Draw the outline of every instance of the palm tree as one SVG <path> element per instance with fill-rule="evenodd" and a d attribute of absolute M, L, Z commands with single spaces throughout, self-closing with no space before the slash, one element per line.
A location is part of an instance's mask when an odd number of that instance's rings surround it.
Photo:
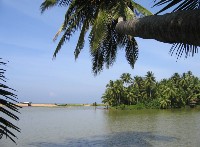
<path fill-rule="evenodd" d="M 109 105 L 110 106 L 114 106 L 115 104 L 113 93 L 111 90 L 112 89 L 106 89 L 106 90 L 102 96 L 102 100 L 103 98 L 102 102 L 105 104 Z"/>
<path fill-rule="evenodd" d="M 102 97 L 103 100 L 102 101 L 105 105 L 106 103 L 111 106 L 113 106 L 117 105 L 117 102 L 114 91 L 115 91 L 114 87 L 114 83 L 111 79 L 107 85 L 106 84 L 106 89 Z"/>
<path fill-rule="evenodd" d="M 173 81 L 177 88 L 178 88 L 181 77 L 180 76 L 178 73 L 174 73 L 170 79 L 171 80 Z"/>
<path fill-rule="evenodd" d="M 126 90 L 127 90 L 126 93 L 126 97 L 129 105 L 137 103 L 137 102 L 136 99 L 137 101 L 137 96 L 138 96 L 136 92 L 136 90 L 139 90 L 134 88 L 136 87 L 129 86 Z"/>
<path fill-rule="evenodd" d="M 16 112 L 19 113 L 19 109 L 20 107 L 13 103 L 14 101 L 15 103 L 18 102 L 14 99 L 17 99 L 17 95 L 13 93 L 15 90 L 9 87 L 4 84 L 6 82 L 6 78 L 4 75 L 5 71 L 7 71 L 3 69 L 5 68 L 0 67 L 0 97 L 1 95 L 0 102 L 0 111 L 10 118 L 15 120 L 18 121 L 19 119 L 17 115 L 12 112 Z M 5 118 L 1 117 L 0 118 L 0 139 L 4 136 L 8 137 L 10 139 L 15 143 L 16 143 L 14 139 L 14 138 L 18 138 L 17 137 L 13 132 L 12 130 L 14 130 L 18 132 L 20 132 L 20 128 L 19 128 L 11 122 Z M 2 62 L 2 58 L 0 58 L 0 64 L 1 66 L 5 66 L 7 63 L 3 61 Z M 6 107 L 3 107 L 4 106 Z"/>
<path fill-rule="evenodd" d="M 136 37 L 140 37 L 146 39 L 154 39 L 162 42 L 169 43 L 174 43 L 170 51 L 173 55 L 174 50 L 177 48 L 177 53 L 179 58 L 183 53 L 184 50 L 186 54 L 186 58 L 191 52 L 193 56 L 197 52 L 197 48 L 200 44 L 200 36 L 199 38 L 200 30 L 200 22 L 199 15 L 200 17 L 199 4 L 199 0 L 154 0 L 154 2 L 158 2 L 154 6 L 166 5 L 166 6 L 154 15 L 141 18 L 133 20 L 119 22 L 116 26 L 116 32 L 123 34 L 127 34 Z M 170 8 L 175 7 L 173 13 L 169 13 L 162 15 L 156 15 Z"/>
<path fill-rule="evenodd" d="M 54 40 L 56 40 L 59 34 L 63 33 L 54 53 L 55 58 L 65 41 L 70 40 L 71 36 L 78 30 L 80 30 L 80 35 L 74 52 L 76 60 L 84 45 L 84 41 L 86 33 L 89 32 L 90 53 L 92 57 L 92 61 L 93 65 L 92 70 L 96 74 L 102 70 L 104 65 L 108 68 L 115 62 L 118 47 L 119 48 L 125 48 L 127 62 L 131 65 L 132 69 L 138 56 L 138 46 L 136 40 L 132 37 L 128 35 L 124 34 L 122 35 L 116 32 L 115 27 L 118 22 L 118 18 L 122 17 L 126 20 L 130 20 L 135 18 L 137 16 L 134 12 L 136 9 L 144 15 L 151 15 L 151 13 L 143 7 L 139 5 L 131 0 L 85 0 L 87 1 L 79 0 L 45 0 L 41 5 L 41 13 L 51 7 L 58 6 L 66 6 L 67 8 L 63 24 L 55 36 Z"/>
<path fill-rule="evenodd" d="M 129 73 L 123 73 L 120 77 L 124 84 L 125 83 L 127 87 L 131 82 L 132 81 L 131 74 Z"/>
<path fill-rule="evenodd" d="M 144 101 L 146 98 L 145 94 L 146 94 L 145 86 L 143 85 L 145 85 L 144 82 L 144 78 L 143 78 L 139 76 L 135 76 L 134 78 L 133 87 L 135 91 L 134 93 L 136 96 L 136 103 Z"/>
<path fill-rule="evenodd" d="M 153 39 L 166 43 L 180 43 L 191 45 L 199 46 L 200 44 L 199 34 L 200 32 L 200 28 L 198 24 L 200 23 L 199 18 L 200 11 L 198 10 L 190 10 L 186 11 L 178 11 L 173 13 L 169 13 L 162 15 L 157 15 L 147 16 L 139 19 L 127 21 L 123 21 L 119 22 L 116 26 L 116 30 L 118 33 L 132 35 L 130 36 L 139 37 L 145 39 Z M 189 26 L 190 28 L 187 27 Z"/>
<path fill-rule="evenodd" d="M 116 80 L 114 83 L 114 90 L 115 96 L 117 99 L 117 105 L 119 105 L 125 101 L 124 96 L 124 89 L 123 82 L 120 80 Z"/>
<path fill-rule="evenodd" d="M 139 37 L 147 39 L 155 39 L 162 42 L 173 43 L 170 53 L 173 54 L 176 48 L 178 57 L 182 56 L 182 55 L 185 50 L 186 57 L 191 54 L 197 53 L 197 48 L 200 44 L 200 36 L 199 38 L 200 30 L 200 21 L 199 0 L 154 0 L 155 4 L 154 6 L 164 5 L 166 6 L 153 16 L 148 10 L 147 10 L 131 0 L 118 0 L 114 1 L 110 0 L 109 1 L 103 0 L 88 0 L 84 1 L 80 0 L 45 0 L 41 5 L 41 11 L 43 12 L 50 7 L 59 6 L 64 6 L 68 7 L 63 24 L 56 35 L 54 41 L 62 31 L 63 35 L 60 40 L 54 53 L 55 58 L 65 41 L 68 41 L 75 32 L 80 29 L 80 34 L 77 45 L 74 52 L 76 60 L 84 45 L 84 39 L 86 32 L 90 31 L 89 35 L 90 51 L 92 58 L 93 67 L 92 70 L 96 74 L 102 70 L 104 64 L 108 69 L 115 61 L 118 46 L 119 47 L 124 47 L 126 52 L 126 57 L 132 68 L 138 56 L 138 47 L 134 37 Z M 162 15 L 156 15 L 158 14 L 176 5 L 177 4 L 173 12 Z M 136 9 L 146 17 L 137 18 L 134 12 Z"/>
<path fill-rule="evenodd" d="M 151 99 L 152 98 L 152 94 L 155 87 L 156 81 L 154 75 L 151 71 L 148 71 L 146 76 L 145 77 L 145 85 L 147 92 L 147 96 Z"/>

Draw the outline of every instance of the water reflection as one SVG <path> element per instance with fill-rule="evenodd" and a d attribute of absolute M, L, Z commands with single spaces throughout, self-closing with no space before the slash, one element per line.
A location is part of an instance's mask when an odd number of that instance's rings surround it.
<path fill-rule="evenodd" d="M 116 147 L 121 146 L 125 147 L 138 146 L 145 147 L 158 146 L 174 147 L 181 146 L 199 146 L 200 142 L 199 138 L 200 134 L 200 111 L 195 109 L 173 110 L 146 110 L 118 111 L 106 110 L 100 107 L 96 109 L 93 107 L 64 107 L 62 108 L 23 108 L 21 112 L 20 121 L 17 125 L 22 129 L 22 133 L 18 134 L 18 145 L 16 146 L 7 139 L 0 140 L 0 147 L 13 147 L 11 146 L 20 147 L 64 147 L 68 146 L 79 147 L 91 147 L 95 146 L 100 147 L 108 147 L 112 146 Z"/>
<path fill-rule="evenodd" d="M 156 142 L 161 145 L 163 144 L 170 143 L 168 142 L 173 143 L 176 139 L 175 137 L 165 136 L 164 136 L 153 134 L 149 132 L 119 132 L 111 134 L 99 136 L 94 136 L 90 138 L 85 137 L 87 138 L 71 139 L 67 139 L 65 142 L 61 143 L 55 143 L 41 142 L 37 142 L 29 144 L 30 145 L 36 146 L 39 147 L 72 147 L 82 147 L 80 146 L 87 147 L 112 147 L 110 146 L 119 147 L 134 147 L 132 146 L 141 147 L 148 147 L 155 146 Z M 153 142 L 154 140 L 154 144 L 149 142 Z"/>

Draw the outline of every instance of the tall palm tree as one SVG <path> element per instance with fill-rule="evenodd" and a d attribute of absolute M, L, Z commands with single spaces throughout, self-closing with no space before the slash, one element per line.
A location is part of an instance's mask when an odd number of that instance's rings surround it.
<path fill-rule="evenodd" d="M 131 0 L 84 0 L 45 0 L 41 5 L 41 11 L 43 12 L 51 7 L 58 6 L 66 6 L 67 8 L 63 24 L 55 36 L 54 40 L 56 40 L 60 33 L 63 33 L 54 53 L 55 58 L 65 41 L 69 41 L 71 37 L 76 31 L 80 30 L 80 35 L 74 52 L 76 60 L 84 45 L 84 41 L 86 33 L 89 32 L 90 53 L 92 57 L 92 61 L 93 65 L 92 70 L 96 74 L 102 70 L 104 65 L 108 68 L 115 62 L 116 55 L 119 48 L 125 48 L 127 62 L 131 65 L 132 69 L 138 56 L 138 46 L 136 40 L 132 37 L 128 35 L 124 34 L 122 35 L 116 32 L 115 27 L 118 22 L 118 18 L 122 17 L 126 20 L 130 20 L 136 18 L 136 14 L 133 12 L 136 10 L 140 12 L 144 15 L 151 15 L 151 13 L 143 7 Z"/>
<path fill-rule="evenodd" d="M 125 101 L 124 96 L 124 89 L 123 82 L 120 80 L 116 80 L 114 83 L 114 90 L 115 96 L 117 99 L 117 105 L 119 105 Z"/>
<path fill-rule="evenodd" d="M 125 83 L 127 87 L 131 82 L 132 81 L 131 74 L 129 73 L 123 73 L 120 77 L 124 84 Z"/>
<path fill-rule="evenodd" d="M 138 90 L 139 89 L 135 89 L 135 87 L 130 86 L 125 90 L 127 90 L 126 93 L 126 97 L 129 105 L 137 103 L 137 102 L 138 92 L 137 94 Z"/>
<path fill-rule="evenodd" d="M 145 86 L 147 91 L 147 95 L 151 100 L 152 96 L 153 90 L 155 87 L 156 82 L 153 72 L 149 71 L 148 71 L 146 76 L 145 77 Z"/>
<path fill-rule="evenodd" d="M 40 7 L 42 12 L 51 7 L 58 6 L 66 6 L 68 7 L 63 24 L 56 35 L 55 40 L 62 31 L 63 35 L 60 40 L 54 53 L 55 58 L 65 41 L 68 41 L 75 32 L 80 29 L 80 34 L 74 54 L 76 59 L 84 46 L 84 38 L 87 31 L 90 31 L 89 37 L 90 47 L 90 52 L 92 57 L 93 71 L 96 74 L 102 70 L 104 63 L 107 68 L 113 64 L 116 58 L 117 48 L 124 47 L 126 52 L 126 57 L 132 68 L 138 56 L 138 47 L 134 37 L 139 37 L 147 39 L 155 39 L 162 42 L 173 43 L 172 48 L 169 50 L 172 55 L 176 49 L 178 59 L 185 51 L 185 57 L 198 52 L 198 47 L 200 44 L 200 19 L 199 0 L 154 0 L 156 6 L 164 5 L 165 7 L 159 11 L 157 14 L 152 16 L 150 12 L 131 0 L 91 0 L 82 1 L 80 0 L 45 0 Z M 136 18 L 134 12 L 135 8 L 146 16 L 141 18 Z M 156 15 L 163 12 L 171 7 L 175 7 L 173 13 L 169 13 L 162 15 Z"/>
<path fill-rule="evenodd" d="M 170 79 L 173 81 L 176 86 L 178 86 L 181 78 L 179 74 L 178 73 L 174 73 Z"/>
<path fill-rule="evenodd" d="M 114 83 L 111 79 L 108 84 L 106 86 L 106 90 L 102 97 L 103 101 L 101 102 L 106 103 L 108 103 L 108 105 L 113 106 L 117 105 L 117 104 L 116 100 L 117 102 L 115 95 L 114 91 L 115 91 L 114 87 Z"/>
<path fill-rule="evenodd" d="M 139 102 L 145 101 L 143 100 L 147 98 L 145 96 L 146 90 L 145 89 L 144 78 L 143 78 L 139 76 L 135 76 L 134 79 L 133 86 L 135 90 L 135 92 L 134 92 L 137 97 L 136 96 L 136 100 L 137 104 Z"/>
<path fill-rule="evenodd" d="M 6 81 L 6 77 L 4 75 L 6 70 L 1 66 L 5 66 L 7 63 L 3 61 L 2 62 L 2 58 L 0 58 L 0 94 L 0 111 L 10 118 L 15 120 L 18 121 L 19 119 L 19 118 L 16 114 L 12 113 L 15 112 L 19 113 L 19 109 L 20 107 L 13 103 L 17 103 L 16 98 L 17 100 L 17 96 L 18 95 L 14 94 L 15 90 L 5 85 Z M 14 139 L 14 138 L 18 138 L 17 137 L 13 132 L 13 130 L 20 132 L 20 128 L 13 124 L 11 121 L 7 120 L 7 118 L 0 117 L 0 139 L 4 136 L 8 137 L 10 139 L 15 143 L 16 143 Z"/>

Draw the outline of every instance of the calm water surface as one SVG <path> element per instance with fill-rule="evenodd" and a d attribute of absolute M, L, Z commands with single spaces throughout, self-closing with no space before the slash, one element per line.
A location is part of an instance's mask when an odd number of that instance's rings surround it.
<path fill-rule="evenodd" d="M 94 147 L 112 147 L 110 146 L 119 147 L 152 147 L 150 146 L 177 147 L 181 146 L 190 147 L 200 147 L 200 110 L 196 109 L 172 110 L 134 110 L 130 111 L 126 110 L 122 111 L 112 110 L 107 110 L 91 107 L 80 107 L 58 108 L 47 108 L 43 107 L 39 108 L 33 107 L 28 107 L 21 110 L 20 121 L 16 124 L 22 129 L 21 133 L 16 133 L 18 137 L 17 141 L 18 145 L 13 144 L 9 139 L 0 139 L 0 147 Z"/>

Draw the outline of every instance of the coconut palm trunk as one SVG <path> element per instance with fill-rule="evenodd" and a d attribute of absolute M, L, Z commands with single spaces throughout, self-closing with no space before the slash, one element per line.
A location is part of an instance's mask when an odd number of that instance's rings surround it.
<path fill-rule="evenodd" d="M 169 13 L 162 15 L 156 15 L 146 16 L 142 18 L 130 20 L 128 21 L 120 21 L 116 26 L 116 30 L 118 33 L 130 35 L 134 37 L 138 37 L 146 39 L 154 39 L 162 42 L 169 43 L 181 43 L 191 45 L 200 46 L 200 10 L 188 10 L 186 11 L 178 11 L 173 13 Z"/>

